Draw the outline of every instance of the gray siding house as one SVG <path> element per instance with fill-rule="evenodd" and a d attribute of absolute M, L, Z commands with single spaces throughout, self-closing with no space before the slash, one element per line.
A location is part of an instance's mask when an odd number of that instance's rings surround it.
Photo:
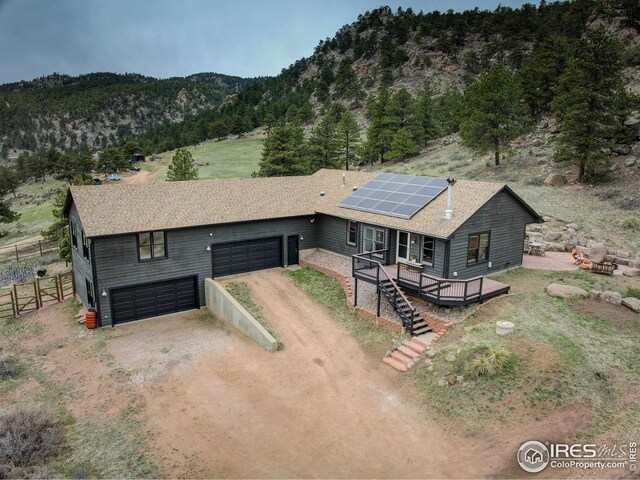
<path fill-rule="evenodd" d="M 468 279 L 520 266 L 526 224 L 541 221 L 539 216 L 505 184 L 461 181 L 452 186 L 452 203 L 448 204 L 446 188 L 409 218 L 342 207 L 340 203 L 376 178 L 374 173 L 322 170 L 311 176 L 176 182 L 137 185 L 75 186 L 69 189 L 64 212 L 70 223 L 73 268 L 78 297 L 87 307 L 97 309 L 99 326 L 108 326 L 204 306 L 204 279 L 263 269 L 298 264 L 300 255 L 321 248 L 347 257 L 370 252 L 386 265 L 401 264 L 442 279 Z M 448 207 L 454 212 L 449 219 L 443 217 Z"/>

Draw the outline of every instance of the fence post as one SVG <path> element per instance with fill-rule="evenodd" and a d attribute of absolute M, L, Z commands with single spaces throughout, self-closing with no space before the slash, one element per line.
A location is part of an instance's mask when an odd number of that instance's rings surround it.
<path fill-rule="evenodd" d="M 63 301 L 64 299 L 64 292 L 61 279 L 61 275 L 62 274 L 58 273 L 55 278 L 56 278 L 56 286 L 58 293 L 59 302 Z"/>
<path fill-rule="evenodd" d="M 40 304 L 41 300 L 39 296 L 40 295 L 39 288 L 39 282 L 37 278 L 36 278 L 34 282 L 34 291 L 35 295 L 36 309 L 39 309 L 41 305 Z"/>
<path fill-rule="evenodd" d="M 42 244 L 41 240 L 38 240 L 40 255 L 41 256 L 43 256 L 42 245 Z"/>
<path fill-rule="evenodd" d="M 16 311 L 16 316 L 20 313 L 19 302 L 19 298 L 17 292 L 17 287 L 15 283 L 13 285 L 13 294 L 15 299 Z"/>
<path fill-rule="evenodd" d="M 16 262 L 19 263 L 19 257 L 17 244 L 15 244 L 14 247 L 15 248 Z"/>
<path fill-rule="evenodd" d="M 17 307 L 17 299 L 16 299 L 13 291 L 10 291 L 11 302 L 12 306 L 13 316 L 15 318 L 17 318 L 18 314 Z"/>

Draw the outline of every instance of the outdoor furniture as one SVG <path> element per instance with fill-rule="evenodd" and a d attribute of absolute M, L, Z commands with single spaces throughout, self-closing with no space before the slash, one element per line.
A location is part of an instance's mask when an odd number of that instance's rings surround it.
<path fill-rule="evenodd" d="M 544 243 L 533 242 L 529 242 L 528 247 L 527 254 L 530 255 L 543 256 L 546 254 L 544 246 Z"/>
<path fill-rule="evenodd" d="M 609 275 L 613 275 L 615 270 L 617 266 L 610 262 L 601 262 L 597 263 L 593 262 L 591 267 L 591 271 L 595 273 Z"/>

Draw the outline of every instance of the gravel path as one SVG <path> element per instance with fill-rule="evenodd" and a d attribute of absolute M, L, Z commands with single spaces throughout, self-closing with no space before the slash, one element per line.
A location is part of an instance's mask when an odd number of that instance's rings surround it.
<path fill-rule="evenodd" d="M 352 263 L 351 258 L 336 254 L 324 251 L 318 251 L 305 258 L 306 261 L 334 271 L 346 276 L 350 281 L 353 290 L 355 284 L 354 279 L 351 275 Z M 418 312 L 428 312 L 445 320 L 456 323 L 462 321 L 475 306 L 446 308 L 433 305 L 426 305 L 416 302 L 412 302 Z M 377 294 L 375 285 L 362 281 L 358 285 L 358 305 L 375 313 L 377 309 Z M 389 303 L 384 299 L 381 300 L 381 316 L 398 323 L 400 320 Z M 413 299 L 408 297 L 410 301 Z"/>

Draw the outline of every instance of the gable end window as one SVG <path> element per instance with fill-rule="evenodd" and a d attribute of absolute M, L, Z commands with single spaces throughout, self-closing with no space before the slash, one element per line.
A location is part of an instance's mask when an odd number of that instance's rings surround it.
<path fill-rule="evenodd" d="M 357 222 L 349 220 L 347 224 L 347 244 L 355 246 L 357 243 Z"/>
<path fill-rule="evenodd" d="M 140 233 L 137 236 L 139 260 L 147 260 L 159 258 L 166 258 L 166 240 L 164 231 L 155 231 Z"/>
<path fill-rule="evenodd" d="M 435 239 L 432 237 L 427 237 L 423 237 L 422 251 L 422 255 L 421 259 L 422 263 L 426 264 L 433 267 L 434 249 Z"/>
<path fill-rule="evenodd" d="M 484 233 L 472 234 L 469 237 L 468 244 L 467 265 L 472 265 L 488 261 L 489 257 L 490 235 L 489 231 Z"/>
<path fill-rule="evenodd" d="M 89 240 L 85 235 L 84 231 L 81 230 L 82 248 L 83 253 L 83 257 L 88 260 L 90 260 Z"/>
<path fill-rule="evenodd" d="M 75 223 L 71 222 L 70 221 L 71 240 L 73 247 L 77 249 L 78 245 L 77 236 L 77 227 Z"/>
<path fill-rule="evenodd" d="M 94 292 L 93 283 L 88 279 L 86 279 L 86 288 L 88 307 L 91 308 L 95 307 Z"/>

